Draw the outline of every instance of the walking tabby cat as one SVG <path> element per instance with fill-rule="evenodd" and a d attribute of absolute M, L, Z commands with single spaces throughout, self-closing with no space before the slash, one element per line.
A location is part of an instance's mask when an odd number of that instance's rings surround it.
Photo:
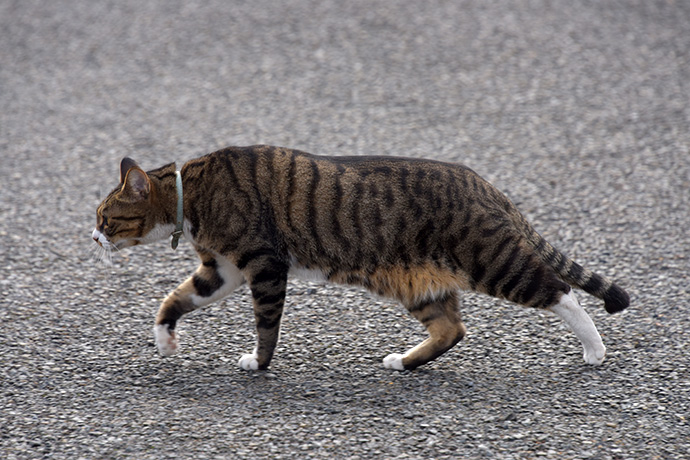
<path fill-rule="evenodd" d="M 221 299 L 247 281 L 251 291 L 258 338 L 254 351 L 241 357 L 238 364 L 245 370 L 267 369 L 277 344 L 289 273 L 303 274 L 332 282 L 361 286 L 378 295 L 394 298 L 425 326 L 430 337 L 403 354 L 391 354 L 382 361 L 385 367 L 399 370 L 413 369 L 440 356 L 462 339 L 466 331 L 458 309 L 458 290 L 473 290 L 523 305 L 552 311 L 568 324 L 584 346 L 584 361 L 595 366 L 604 362 L 605 348 L 593 322 L 574 297 L 571 285 L 602 299 L 609 314 L 621 311 L 630 304 L 627 293 L 611 281 L 578 265 L 545 241 L 502 193 L 465 166 L 429 160 L 378 156 L 343 157 L 317 156 L 290 149 L 266 146 L 230 147 L 188 162 L 178 172 L 174 163 L 146 172 L 128 157 L 121 162 L 120 183 L 97 209 L 97 226 L 91 237 L 107 250 L 125 248 L 173 236 L 173 248 L 181 232 L 193 244 L 202 262 L 196 272 L 165 298 L 157 314 L 154 329 L 157 347 L 164 356 L 173 355 L 179 346 L 175 329 L 182 315 Z"/>

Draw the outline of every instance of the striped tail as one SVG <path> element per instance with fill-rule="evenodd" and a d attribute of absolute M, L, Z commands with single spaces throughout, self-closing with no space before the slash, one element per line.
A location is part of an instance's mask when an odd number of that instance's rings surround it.
<path fill-rule="evenodd" d="M 572 286 L 580 288 L 586 292 L 605 301 L 605 310 L 611 314 L 621 311 L 629 306 L 630 300 L 628 293 L 610 280 L 583 267 L 566 256 L 555 248 L 533 229 L 531 225 L 523 218 L 522 222 L 526 237 L 543 261 L 553 268 L 559 277 Z"/>

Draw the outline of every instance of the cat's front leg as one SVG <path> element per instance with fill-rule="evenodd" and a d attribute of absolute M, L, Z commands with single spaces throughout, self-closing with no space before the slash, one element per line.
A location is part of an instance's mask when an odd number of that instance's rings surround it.
<path fill-rule="evenodd" d="M 260 370 L 268 368 L 279 338 L 281 317 L 283 312 L 287 282 L 288 265 L 277 258 L 265 255 L 259 259 L 250 262 L 245 273 L 252 293 L 257 335 L 257 345 L 252 353 L 243 355 L 240 359 L 238 365 L 245 370 Z"/>
<path fill-rule="evenodd" d="M 158 311 L 154 327 L 155 342 L 161 355 L 169 356 L 177 352 L 179 340 L 175 330 L 181 316 L 198 308 L 207 305 L 228 295 L 244 282 L 244 277 L 237 267 L 228 260 L 220 256 L 216 257 L 209 253 L 198 251 L 202 262 L 196 272 L 166 297 Z"/>
<path fill-rule="evenodd" d="M 157 349 L 162 356 L 170 356 L 177 352 L 179 342 L 175 330 L 178 321 L 181 316 L 186 313 L 194 310 L 196 307 L 191 299 L 191 293 L 193 290 L 192 278 L 190 277 L 165 298 L 158 311 L 153 330 Z"/>

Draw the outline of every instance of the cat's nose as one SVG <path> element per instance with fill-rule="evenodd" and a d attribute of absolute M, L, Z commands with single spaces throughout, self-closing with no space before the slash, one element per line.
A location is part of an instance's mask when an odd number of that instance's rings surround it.
<path fill-rule="evenodd" d="M 92 233 L 92 237 L 94 241 L 96 241 L 100 246 L 100 239 L 101 233 L 96 229 L 94 229 Z"/>

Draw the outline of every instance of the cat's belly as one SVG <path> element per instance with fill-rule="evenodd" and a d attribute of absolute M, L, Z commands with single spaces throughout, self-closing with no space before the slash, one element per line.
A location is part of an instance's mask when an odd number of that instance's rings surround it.
<path fill-rule="evenodd" d="M 322 270 L 316 269 L 306 268 L 300 265 L 297 261 L 295 257 L 291 255 L 290 258 L 290 268 L 287 276 L 299 278 L 300 280 L 311 281 L 323 282 L 328 281 L 326 276 Z"/>
<path fill-rule="evenodd" d="M 298 262 L 295 256 L 290 254 L 290 267 L 288 275 L 307 281 L 320 282 L 332 282 L 338 284 L 362 286 L 374 294 L 386 298 L 395 298 L 407 304 L 412 304 L 431 301 L 451 291 L 472 289 L 468 275 L 462 271 L 454 272 L 447 268 L 431 263 L 425 263 L 410 267 L 395 265 L 378 268 L 372 271 L 364 270 L 349 270 L 332 271 L 327 269 L 307 268 Z"/>

